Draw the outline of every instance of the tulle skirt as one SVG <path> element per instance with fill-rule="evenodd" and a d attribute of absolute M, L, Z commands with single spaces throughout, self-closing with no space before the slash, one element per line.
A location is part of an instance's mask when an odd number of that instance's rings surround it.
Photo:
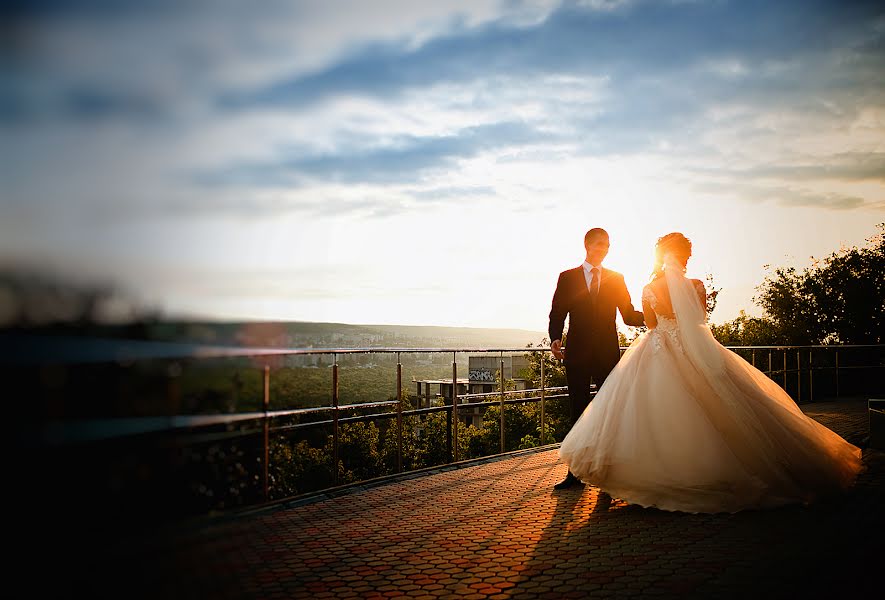
<path fill-rule="evenodd" d="M 709 373 L 700 372 L 683 354 L 677 332 L 653 329 L 640 336 L 631 346 L 561 444 L 559 455 L 577 477 L 631 504 L 692 513 L 735 512 L 751 508 L 765 508 L 806 501 L 850 486 L 862 467 L 861 450 L 806 415 L 778 385 L 727 348 L 717 344 L 714 351 L 721 352 L 725 367 L 712 380 Z"/>

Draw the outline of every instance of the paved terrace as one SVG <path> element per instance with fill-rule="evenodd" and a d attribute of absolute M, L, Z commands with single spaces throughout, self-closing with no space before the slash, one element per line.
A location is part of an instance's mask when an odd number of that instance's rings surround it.
<path fill-rule="evenodd" d="M 565 472 L 555 450 L 531 451 L 405 477 L 370 487 L 355 487 L 338 495 L 195 524 L 133 540 L 122 535 L 100 555 L 68 559 L 72 574 L 61 587 L 76 597 L 225 598 L 495 598 L 684 597 L 885 598 L 885 451 L 864 449 L 866 469 L 853 491 L 815 504 L 727 515 L 691 515 L 630 506 L 589 486 L 554 492 L 552 486 Z M 865 401 L 846 401 L 805 405 L 806 412 L 860 446 L 866 443 L 868 425 Z"/>

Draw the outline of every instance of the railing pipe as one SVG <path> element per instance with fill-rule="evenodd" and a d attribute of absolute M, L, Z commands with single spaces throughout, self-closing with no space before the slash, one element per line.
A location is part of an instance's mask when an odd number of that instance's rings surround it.
<path fill-rule="evenodd" d="M 840 396 L 840 392 L 839 369 L 839 351 L 835 349 L 835 392 L 837 400 Z"/>
<path fill-rule="evenodd" d="M 503 352 L 500 358 L 500 430 L 500 452 L 505 453 L 505 386 L 504 367 Z"/>
<path fill-rule="evenodd" d="M 397 405 L 397 473 L 402 473 L 403 453 L 403 408 L 402 385 L 402 367 L 400 353 L 397 353 L 396 383 L 397 387 L 396 393 Z"/>
<path fill-rule="evenodd" d="M 787 378 L 787 351 L 785 348 L 783 351 L 783 388 L 786 392 L 788 385 Z"/>
<path fill-rule="evenodd" d="M 812 402 L 814 401 L 814 392 L 813 377 L 814 373 L 813 356 L 813 350 L 809 348 L 808 359 L 809 383 L 809 401 Z"/>
<path fill-rule="evenodd" d="M 263 376 L 263 403 L 264 415 L 262 420 L 263 424 L 263 453 L 262 468 L 263 496 L 266 503 L 269 499 L 269 431 L 270 421 L 268 415 L 269 411 L 270 389 L 270 366 L 265 364 Z"/>
<path fill-rule="evenodd" d="M 457 353 L 453 351 L 452 374 L 452 382 L 451 403 L 452 407 L 451 412 L 452 444 L 452 453 L 453 461 L 456 462 L 460 461 L 459 450 L 458 400 L 457 385 Z"/>
<path fill-rule="evenodd" d="M 542 353 L 540 357 L 540 438 L 539 443 L 544 446 L 545 436 L 545 354 Z"/>
<path fill-rule="evenodd" d="M 333 353 L 332 380 L 333 423 L 333 480 L 337 486 L 339 477 L 339 397 L 339 367 L 337 361 L 337 356 Z"/>

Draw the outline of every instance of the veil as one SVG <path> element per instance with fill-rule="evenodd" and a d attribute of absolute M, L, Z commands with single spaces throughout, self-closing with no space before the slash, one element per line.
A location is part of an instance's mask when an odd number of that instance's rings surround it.
<path fill-rule="evenodd" d="M 676 316 L 684 350 L 696 369 L 711 378 L 724 376 L 725 361 L 718 344 L 706 324 L 706 312 L 691 281 L 684 276 L 684 268 L 678 259 L 669 253 L 664 256 L 664 272 L 673 310 Z"/>
<path fill-rule="evenodd" d="M 833 482 L 848 482 L 855 474 L 860 451 L 831 431 L 806 416 L 787 393 L 765 375 L 718 343 L 706 323 L 706 313 L 691 281 L 684 276 L 684 267 L 677 258 L 668 254 L 664 258 L 664 271 L 672 306 L 694 390 L 692 396 L 735 456 L 747 470 L 767 482 L 780 481 L 783 489 L 792 489 L 791 495 L 797 497 L 818 486 L 823 472 L 829 471 Z"/>
<path fill-rule="evenodd" d="M 778 444 L 767 431 L 769 419 L 753 408 L 753 404 L 739 400 L 745 393 L 733 378 L 728 362 L 732 357 L 730 351 L 719 344 L 706 324 L 706 312 L 692 282 L 684 275 L 684 267 L 676 257 L 668 254 L 664 258 L 664 273 L 685 356 L 690 366 L 691 378 L 695 383 L 695 400 L 737 458 L 752 473 L 764 472 L 777 473 L 781 469 L 772 458 L 780 454 L 774 449 Z"/>

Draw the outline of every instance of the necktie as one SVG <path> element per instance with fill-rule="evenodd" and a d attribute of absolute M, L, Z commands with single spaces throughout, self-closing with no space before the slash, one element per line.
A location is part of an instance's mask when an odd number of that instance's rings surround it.
<path fill-rule="evenodd" d="M 591 296 L 596 297 L 598 293 L 599 289 L 599 269 L 595 267 L 591 269 L 591 275 L 590 290 Z"/>

